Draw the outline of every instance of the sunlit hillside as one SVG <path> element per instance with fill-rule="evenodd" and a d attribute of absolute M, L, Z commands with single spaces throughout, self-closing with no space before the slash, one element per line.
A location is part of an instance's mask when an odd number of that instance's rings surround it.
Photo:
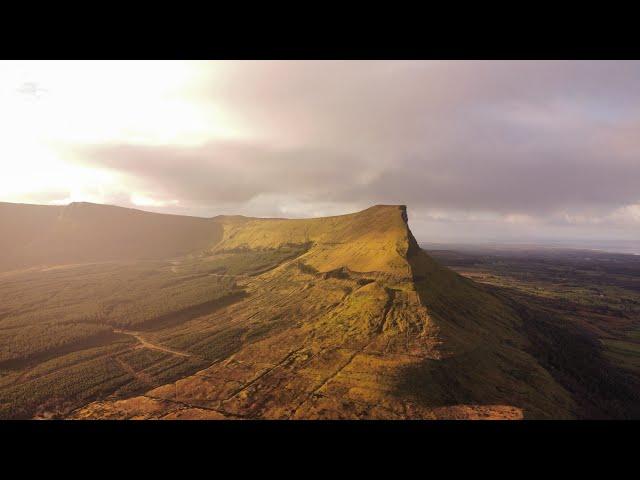
<path fill-rule="evenodd" d="M 436 419 L 445 418 L 573 418 L 582 415 L 575 398 L 559 374 L 540 359 L 538 331 L 517 304 L 444 267 L 420 249 L 410 230 L 405 206 L 378 205 L 354 214 L 312 219 L 264 219 L 230 216 L 207 219 L 153 214 L 115 207 L 81 204 L 64 207 L 41 207 L 3 204 L 3 228 L 15 227 L 12 236 L 4 238 L 5 248 L 23 256 L 5 255 L 5 271 L 0 273 L 0 415 L 4 418 L 266 418 L 270 419 L 339 418 Z"/>

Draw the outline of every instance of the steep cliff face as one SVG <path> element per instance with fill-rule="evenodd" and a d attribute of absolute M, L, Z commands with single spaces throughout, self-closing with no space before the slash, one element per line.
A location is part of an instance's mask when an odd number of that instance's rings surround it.
<path fill-rule="evenodd" d="M 223 229 L 221 241 L 210 243 L 209 255 L 275 250 L 288 245 L 305 245 L 303 253 L 262 274 L 237 281 L 247 294 L 234 305 L 162 332 L 156 339 L 167 342 L 198 332 L 208 342 L 230 342 L 224 354 L 210 366 L 196 373 L 131 399 L 96 402 L 74 413 L 76 418 L 520 418 L 571 417 L 574 408 L 570 397 L 527 352 L 527 340 L 521 333 L 521 321 L 515 312 L 472 282 L 439 265 L 419 248 L 408 226 L 405 206 L 376 206 L 359 213 L 318 219 L 290 220 L 277 219 L 217 218 Z"/>

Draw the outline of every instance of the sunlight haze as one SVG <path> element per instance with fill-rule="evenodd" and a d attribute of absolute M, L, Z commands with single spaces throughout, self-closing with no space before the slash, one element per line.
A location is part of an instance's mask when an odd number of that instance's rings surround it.
<path fill-rule="evenodd" d="M 0 61 L 0 201 L 57 205 L 85 201 L 205 217 L 228 213 L 262 216 L 311 217 L 348 213 L 376 204 L 408 204 L 411 227 L 419 241 L 564 242 L 575 246 L 635 240 L 640 222 L 640 168 L 637 130 L 640 120 L 640 64 L 636 62 L 597 62 L 213 61 Z"/>

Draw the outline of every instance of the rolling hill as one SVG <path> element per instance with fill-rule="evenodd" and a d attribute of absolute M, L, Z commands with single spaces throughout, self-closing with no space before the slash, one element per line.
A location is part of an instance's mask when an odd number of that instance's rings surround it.
<path fill-rule="evenodd" d="M 405 206 L 379 205 L 354 214 L 312 219 L 262 219 L 232 216 L 203 219 L 154 214 L 106 206 L 74 204 L 64 207 L 1 206 L 3 229 L 15 226 L 15 232 L 3 240 L 4 265 L 26 266 L 118 260 L 121 264 L 19 273 L 0 273 L 0 300 L 20 288 L 24 298 L 0 312 L 0 333 L 28 328 L 35 332 L 43 322 L 60 329 L 58 312 L 79 312 L 62 324 L 94 329 L 76 338 L 64 329 L 61 339 L 71 338 L 61 351 L 39 346 L 6 364 L 0 382 L 0 416 L 20 418 L 36 415 L 61 418 L 268 419 L 379 419 L 574 418 L 581 415 L 574 396 L 559 374 L 541 361 L 531 337 L 531 319 L 504 298 L 440 265 L 420 249 L 409 228 Z M 128 282 L 122 293 L 115 287 L 86 294 L 81 305 L 75 303 L 84 284 L 100 285 L 114 278 Z M 70 388 L 66 383 L 72 375 L 83 375 L 88 388 Z M 49 288 L 63 281 L 68 295 L 50 299 Z"/>
<path fill-rule="evenodd" d="M 72 203 L 66 206 L 52 206 L 0 203 L 0 230 L 4 233 L 0 238 L 0 270 L 23 268 L 46 264 L 52 265 L 117 260 L 143 260 L 165 258 L 182 255 L 205 247 L 219 240 L 222 230 L 218 223 L 209 219 L 152 213 L 133 209 L 87 203 Z"/>

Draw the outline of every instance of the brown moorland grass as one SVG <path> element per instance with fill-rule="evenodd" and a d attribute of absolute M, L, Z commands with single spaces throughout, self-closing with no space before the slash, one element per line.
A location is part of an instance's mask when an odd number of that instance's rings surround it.
<path fill-rule="evenodd" d="M 353 214 L 314 219 L 259 219 L 227 216 L 194 220 L 148 217 L 134 211 L 83 205 L 65 212 L 48 234 L 52 239 L 85 239 L 87 256 L 64 251 L 56 260 L 75 264 L 39 266 L 0 274 L 0 352 L 16 363 L 0 367 L 0 418 L 60 417 L 65 418 L 396 418 L 572 418 L 581 415 L 573 383 L 567 383 L 543 354 L 547 346 L 575 352 L 572 333 L 557 332 L 559 340 L 550 338 L 540 326 L 555 320 L 527 313 L 516 301 L 445 268 L 419 248 L 409 228 L 406 207 L 381 205 Z M 103 212 L 111 228 L 135 217 L 140 222 L 130 246 L 117 246 L 130 240 L 101 230 L 115 247 L 110 250 L 88 232 Z M 114 335 L 98 345 L 83 343 L 104 330 Z M 171 232 L 166 242 L 158 232 L 179 227 L 182 221 L 189 234 Z M 112 260 L 113 252 L 133 258 Z M 618 354 L 627 345 L 612 345 Z M 31 235 L 25 226 L 21 238 Z M 569 364 L 559 364 L 569 373 Z"/>

